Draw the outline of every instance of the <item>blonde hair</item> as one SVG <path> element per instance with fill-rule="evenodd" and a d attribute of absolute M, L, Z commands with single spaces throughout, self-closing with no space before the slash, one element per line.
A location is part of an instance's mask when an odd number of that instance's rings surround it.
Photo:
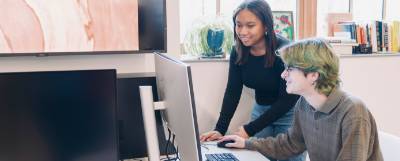
<path fill-rule="evenodd" d="M 315 72 L 319 73 L 319 77 L 316 82 L 316 87 L 315 87 L 317 91 L 328 96 L 334 88 L 338 87 L 340 82 L 339 75 L 339 60 L 338 56 L 334 53 L 332 48 L 326 41 L 322 39 L 315 39 L 306 39 L 292 43 L 278 50 L 278 52 L 281 57 L 283 61 L 287 66 L 291 66 L 296 67 L 303 69 L 304 73 L 306 74 L 311 72 Z"/>

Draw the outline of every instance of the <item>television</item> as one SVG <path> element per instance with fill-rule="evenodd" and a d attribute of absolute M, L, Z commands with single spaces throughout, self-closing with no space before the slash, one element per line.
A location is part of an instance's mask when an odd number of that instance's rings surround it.
<path fill-rule="evenodd" d="M 0 56 L 40 56 L 63 55 L 83 55 L 106 54 L 124 54 L 160 52 L 166 52 L 166 0 L 130 0 L 116 1 L 112 0 L 90 1 L 78 1 L 69 0 L 56 3 L 44 3 L 40 1 L 32 1 L 28 3 L 13 1 L 7 3 L 3 3 L 0 7 L 0 18 L 2 29 L 0 36 Z"/>
<path fill-rule="evenodd" d="M 118 161 L 118 144 L 116 114 L 116 70 L 83 70 L 81 71 L 57 71 L 35 72 L 0 73 L 0 160 L 5 161 L 113 161 Z"/>
<path fill-rule="evenodd" d="M 196 111 L 193 89 L 193 84 L 192 80 L 191 69 L 189 65 L 163 54 L 157 53 L 155 55 L 155 67 L 157 91 L 159 100 L 162 101 L 165 108 L 162 112 L 162 116 L 168 129 L 170 129 L 176 137 L 177 148 L 179 151 L 179 157 L 181 161 L 202 161 L 202 155 L 200 145 Z"/>

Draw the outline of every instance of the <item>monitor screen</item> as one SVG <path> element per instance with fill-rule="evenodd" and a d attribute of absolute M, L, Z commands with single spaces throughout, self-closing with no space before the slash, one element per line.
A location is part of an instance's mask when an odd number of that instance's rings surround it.
<path fill-rule="evenodd" d="M 6 161 L 118 161 L 118 147 L 116 121 L 116 74 L 115 70 L 89 70 L 87 71 L 65 71 L 43 72 L 5 73 L 0 73 L 0 161 Z"/>
<path fill-rule="evenodd" d="M 166 109 L 163 112 L 162 116 L 163 116 L 167 126 L 176 137 L 176 142 L 178 146 L 180 160 L 185 161 L 202 161 L 200 146 L 196 112 L 193 91 L 190 66 L 178 60 L 174 59 L 162 54 L 155 54 L 155 66 L 157 85 L 157 90 L 160 101 L 163 101 Z"/>
<path fill-rule="evenodd" d="M 156 89 L 156 79 L 154 76 L 148 77 L 141 77 L 129 75 L 125 75 L 119 74 L 117 81 L 117 93 L 118 97 L 117 102 L 118 106 L 118 110 L 119 138 L 119 151 L 120 159 L 144 158 L 148 156 L 147 148 L 147 144 L 145 136 L 144 125 L 141 106 L 139 90 L 139 86 L 153 86 L 153 99 L 158 100 Z M 160 154 L 163 155 L 168 154 L 172 154 L 175 150 L 170 146 L 167 147 L 167 142 L 163 124 L 161 118 L 160 111 L 155 111 L 156 125 L 157 133 L 158 137 Z"/>

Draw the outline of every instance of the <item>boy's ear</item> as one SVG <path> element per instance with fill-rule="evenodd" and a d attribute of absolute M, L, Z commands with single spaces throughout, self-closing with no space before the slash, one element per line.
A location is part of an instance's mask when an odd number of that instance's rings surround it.
<path fill-rule="evenodd" d="M 309 73 L 308 74 L 308 78 L 309 76 L 312 82 L 313 82 L 317 81 L 319 77 L 319 73 L 317 72 L 311 72 Z"/>

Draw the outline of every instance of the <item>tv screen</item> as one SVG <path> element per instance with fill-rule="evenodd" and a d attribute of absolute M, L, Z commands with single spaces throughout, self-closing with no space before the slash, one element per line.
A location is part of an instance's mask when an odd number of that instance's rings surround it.
<path fill-rule="evenodd" d="M 0 56 L 21 56 L 28 55 L 47 56 L 49 55 L 108 54 L 140 53 L 157 51 L 166 52 L 166 19 L 165 0 L 127 0 L 117 1 L 113 0 L 87 1 L 79 1 L 67 0 L 55 3 L 49 1 L 45 3 L 41 1 L 9 1 L 5 2 L 0 5 L 0 25 L 1 29 L 0 38 Z"/>
<path fill-rule="evenodd" d="M 118 161 L 118 141 L 116 124 L 116 74 L 115 70 L 91 70 L 89 71 L 68 71 L 46 72 L 2 73 L 0 75 L 0 161 L 6 161 Z"/>

